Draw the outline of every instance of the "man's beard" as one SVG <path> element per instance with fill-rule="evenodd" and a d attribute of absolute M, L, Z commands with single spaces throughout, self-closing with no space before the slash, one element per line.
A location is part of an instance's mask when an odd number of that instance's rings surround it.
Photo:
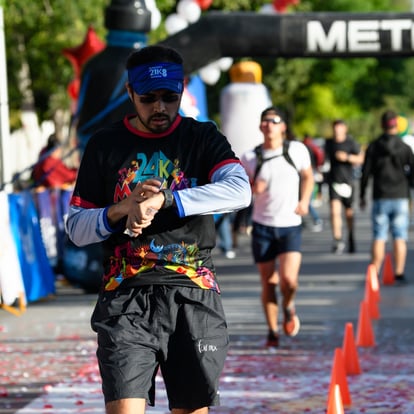
<path fill-rule="evenodd" d="M 139 114 L 137 114 L 137 116 L 141 123 L 151 132 L 157 134 L 164 132 L 169 129 L 171 125 L 174 122 L 166 115 L 158 115 L 160 114 L 150 116 L 147 122 L 146 122 L 141 118 Z M 154 120 L 152 119 L 157 119 L 162 120 L 168 122 L 163 126 L 155 127 L 155 128 L 150 126 L 151 120 Z"/>

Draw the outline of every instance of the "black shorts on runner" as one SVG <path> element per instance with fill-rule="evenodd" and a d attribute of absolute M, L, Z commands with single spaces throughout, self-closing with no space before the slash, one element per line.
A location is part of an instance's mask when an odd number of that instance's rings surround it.
<path fill-rule="evenodd" d="M 274 227 L 264 225 L 254 222 L 252 232 L 252 250 L 255 263 L 267 262 L 268 261 L 273 260 L 281 254 L 289 252 L 301 252 L 302 236 L 302 229 L 301 225 L 288 227 Z"/>
<path fill-rule="evenodd" d="M 328 189 L 329 187 L 329 200 L 340 200 L 342 204 L 346 209 L 349 209 L 353 207 L 354 190 L 353 186 L 350 186 L 351 190 L 351 194 L 350 195 L 346 194 L 346 196 L 339 194 L 337 190 L 334 187 L 334 183 L 330 183 Z"/>
<path fill-rule="evenodd" d="M 228 350 L 229 340 L 225 318 L 220 296 L 215 291 L 188 287 L 153 285 L 101 293 L 91 319 L 92 329 L 98 333 L 98 344 L 97 355 L 102 381 L 102 389 L 106 403 L 125 398 L 145 398 L 150 406 L 155 404 L 155 378 L 159 367 L 163 377 L 169 400 L 169 409 L 180 408 L 192 409 L 219 404 L 218 393 L 218 384 Z"/>

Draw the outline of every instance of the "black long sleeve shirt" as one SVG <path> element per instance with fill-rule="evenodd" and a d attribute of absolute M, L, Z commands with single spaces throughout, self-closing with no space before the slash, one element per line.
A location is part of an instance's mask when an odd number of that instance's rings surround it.
<path fill-rule="evenodd" d="M 360 196 L 361 200 L 365 200 L 365 195 L 370 176 L 373 176 L 373 199 L 383 199 L 408 198 L 409 194 L 412 177 L 414 173 L 414 155 L 410 147 L 402 141 L 400 137 L 396 135 L 390 135 L 384 133 L 369 145 L 367 150 L 365 156 L 360 183 Z"/>

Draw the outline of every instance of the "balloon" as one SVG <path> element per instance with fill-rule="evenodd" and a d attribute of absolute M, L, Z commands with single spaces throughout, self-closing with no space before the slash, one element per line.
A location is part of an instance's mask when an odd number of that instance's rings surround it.
<path fill-rule="evenodd" d="M 74 69 L 76 77 L 80 76 L 80 74 L 82 67 L 88 59 L 105 48 L 105 43 L 100 40 L 92 27 L 89 27 L 86 35 L 84 40 L 82 44 L 76 47 L 70 48 L 64 48 L 62 51 L 63 55 L 68 58 L 72 65 Z"/>
<path fill-rule="evenodd" d="M 214 0 L 196 0 L 197 4 L 199 5 L 202 10 L 204 10 L 208 9 L 211 5 L 213 1 Z"/>
<path fill-rule="evenodd" d="M 299 0 L 273 0 L 273 7 L 279 12 L 285 12 L 288 6 L 291 5 L 295 5 L 299 3 L 301 1 Z"/>
<path fill-rule="evenodd" d="M 193 23 L 197 21 L 200 17 L 201 13 L 201 9 L 200 7 L 195 1 L 191 0 L 180 0 L 177 6 L 177 11 L 180 16 L 190 23 Z"/>
<path fill-rule="evenodd" d="M 180 31 L 186 28 L 188 25 L 187 21 L 182 17 L 175 13 L 173 13 L 166 18 L 165 22 L 165 26 L 167 33 L 171 35 Z"/>
<path fill-rule="evenodd" d="M 225 71 L 229 70 L 233 63 L 233 58 L 229 57 L 224 57 L 220 59 L 219 59 L 217 63 L 218 66 L 221 71 Z"/>
<path fill-rule="evenodd" d="M 70 82 L 67 88 L 67 91 L 69 95 L 73 100 L 77 100 L 79 95 L 80 85 L 80 78 L 77 77 Z"/>
<path fill-rule="evenodd" d="M 153 10 L 151 10 L 151 30 L 154 30 L 158 28 L 161 22 L 162 17 L 159 9 L 157 8 Z"/>
<path fill-rule="evenodd" d="M 206 84 L 213 85 L 219 80 L 221 73 L 221 72 L 217 65 L 213 64 L 210 64 L 200 69 L 199 74 L 201 78 Z"/>
<path fill-rule="evenodd" d="M 146 0 L 145 3 L 147 8 L 151 13 L 151 30 L 154 30 L 158 28 L 161 22 L 162 17 L 160 11 L 157 7 L 155 0 Z"/>
<path fill-rule="evenodd" d="M 259 9 L 259 13 L 264 14 L 273 14 L 278 13 L 272 4 L 265 4 Z"/>

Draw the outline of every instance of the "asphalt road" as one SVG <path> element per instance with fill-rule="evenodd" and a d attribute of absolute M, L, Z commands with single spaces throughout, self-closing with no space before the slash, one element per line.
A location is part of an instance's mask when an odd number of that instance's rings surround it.
<path fill-rule="evenodd" d="M 222 379 L 221 408 L 212 408 L 211 413 L 281 413 L 322 413 L 326 412 L 335 349 L 342 347 L 345 324 L 352 322 L 356 336 L 358 326 L 360 305 L 364 297 L 371 236 L 369 217 L 369 211 L 362 212 L 356 209 L 356 253 L 337 255 L 331 254 L 331 238 L 326 205 L 318 208 L 325 222 L 324 231 L 315 234 L 305 227 L 303 234 L 303 262 L 296 304 L 301 323 L 301 331 L 295 339 L 282 336 L 280 347 L 275 351 L 265 349 L 264 344 L 267 331 L 261 307 L 259 279 L 250 254 L 250 238 L 245 235 L 240 236 L 236 259 L 230 260 L 215 251 L 215 259 L 231 336 L 231 347 Z M 95 337 L 89 326 L 89 319 L 96 297 L 71 286 L 59 285 L 56 296 L 37 303 L 30 304 L 25 313 L 18 317 L 0 309 L 0 414 L 69 413 L 85 413 L 104 414 L 95 357 Z M 403 286 L 386 286 L 380 283 L 379 318 L 371 321 L 375 339 L 374 346 L 357 347 L 362 374 L 347 378 L 352 402 L 344 408 L 346 413 L 414 414 L 414 360 L 412 356 L 414 352 L 414 275 L 414 234 L 411 228 L 406 274 L 409 282 Z M 156 407 L 148 410 L 150 414 L 168 413 L 162 382 L 159 378 Z"/>

